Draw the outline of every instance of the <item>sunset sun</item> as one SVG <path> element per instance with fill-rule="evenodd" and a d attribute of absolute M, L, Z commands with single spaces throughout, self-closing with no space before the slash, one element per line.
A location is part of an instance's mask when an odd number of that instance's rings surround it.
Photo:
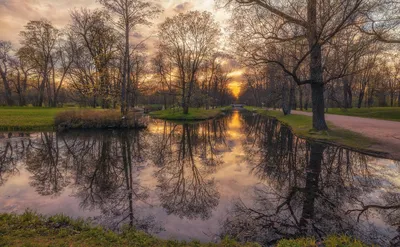
<path fill-rule="evenodd" d="M 238 99 L 240 95 L 241 91 L 241 83 L 236 81 L 232 81 L 234 82 L 231 82 L 228 86 L 235 98 Z"/>

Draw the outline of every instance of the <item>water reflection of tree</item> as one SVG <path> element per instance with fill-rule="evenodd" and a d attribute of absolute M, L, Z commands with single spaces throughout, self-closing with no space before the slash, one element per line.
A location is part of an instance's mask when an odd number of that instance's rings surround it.
<path fill-rule="evenodd" d="M 186 217 L 189 219 L 193 219 L 197 218 L 206 219 L 210 217 L 213 209 L 219 204 L 219 195 L 214 179 L 210 178 L 211 173 L 223 162 L 220 156 L 225 147 L 226 120 L 219 120 L 209 121 L 198 124 L 188 124 L 178 125 L 165 122 L 163 132 L 154 143 L 155 149 L 153 159 L 159 169 L 155 174 L 159 183 L 161 204 L 166 210 L 168 214 L 174 214 L 180 217 Z"/>
<path fill-rule="evenodd" d="M 288 129 L 280 125 L 274 120 L 257 118 L 245 119 L 248 136 L 244 146 L 248 155 L 247 159 L 252 166 L 252 171 L 265 182 L 261 185 L 257 186 L 254 191 L 254 202 L 250 205 L 241 201 L 236 204 L 233 210 L 233 216 L 225 223 L 224 232 L 235 236 L 243 240 L 259 241 L 265 245 L 269 245 L 284 237 L 311 236 L 322 237 L 332 233 L 344 233 L 357 236 L 368 241 L 387 245 L 389 236 L 393 237 L 395 233 L 393 227 L 390 233 L 375 228 L 365 216 L 359 223 L 351 210 L 355 209 L 361 214 L 360 208 L 365 210 L 364 202 L 370 194 L 384 186 L 390 193 L 383 193 L 382 198 L 377 198 L 375 204 L 381 206 L 375 208 L 389 225 L 395 226 L 399 224 L 399 197 L 398 188 L 376 175 L 367 164 L 371 161 L 367 156 L 338 147 L 328 146 L 316 143 L 308 143 L 293 136 Z"/>
<path fill-rule="evenodd" d="M 140 170 L 146 160 L 148 145 L 143 132 L 138 131 L 118 132 L 77 132 L 65 134 L 43 133 L 37 138 L 27 154 L 27 170 L 32 174 L 30 184 L 42 195 L 58 196 L 65 187 L 70 184 L 74 191 L 72 196 L 79 198 L 81 207 L 86 210 L 101 210 L 101 215 L 95 218 L 101 223 L 112 228 L 116 228 L 123 224 L 128 224 L 142 230 L 151 232 L 160 230 L 154 226 L 154 218 L 138 212 L 139 208 L 137 203 L 144 202 L 148 196 L 148 189 L 142 186 L 138 178 Z"/>
<path fill-rule="evenodd" d="M 25 156 L 26 150 L 31 146 L 31 142 L 29 138 L 24 138 L 24 134 L 19 134 L 19 138 L 14 138 L 11 133 L 7 135 L 3 133 L 4 134 L 0 134 L 0 186 L 6 183 L 8 179 L 18 173 L 18 162 L 22 160 Z"/>
<path fill-rule="evenodd" d="M 133 227 L 150 232 L 160 230 L 155 227 L 153 216 L 140 215 L 139 210 L 138 202 L 145 202 L 148 197 L 148 189 L 142 186 L 139 179 L 139 175 L 141 166 L 145 165 L 147 143 L 142 132 L 138 131 L 131 131 L 127 132 L 103 132 L 95 138 L 91 134 L 88 141 L 78 135 L 75 141 L 65 141 L 72 144 L 68 146 L 69 153 L 77 157 L 76 162 L 84 165 L 77 175 L 76 191 L 74 195 L 81 199 L 81 207 L 88 210 L 100 209 L 103 215 L 98 218 L 102 223 L 114 228 L 126 223 Z"/>
<path fill-rule="evenodd" d="M 62 150 L 60 146 L 59 138 L 57 134 L 52 132 L 48 133 L 41 133 L 39 138 L 37 138 L 31 148 L 27 151 L 26 162 L 27 169 L 31 174 L 31 181 L 30 183 L 40 195 L 49 195 L 56 196 L 60 194 L 66 186 L 70 184 L 69 174 L 68 172 L 71 167 L 66 157 L 61 154 Z"/>

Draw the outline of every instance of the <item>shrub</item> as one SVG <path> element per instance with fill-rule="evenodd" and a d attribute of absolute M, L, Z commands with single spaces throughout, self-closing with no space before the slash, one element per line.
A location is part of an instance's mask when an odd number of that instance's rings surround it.
<path fill-rule="evenodd" d="M 107 129 L 112 128 L 116 129 L 121 128 L 129 128 L 138 129 L 147 127 L 147 122 L 145 118 L 139 113 L 129 113 L 126 117 L 121 117 L 121 113 L 116 110 L 95 110 L 77 110 L 61 112 L 56 115 L 55 120 L 55 124 L 58 131 L 61 131 L 71 129 Z"/>

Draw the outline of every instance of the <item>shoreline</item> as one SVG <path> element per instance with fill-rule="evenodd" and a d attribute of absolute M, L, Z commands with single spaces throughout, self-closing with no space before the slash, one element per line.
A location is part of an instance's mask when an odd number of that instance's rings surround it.
<path fill-rule="evenodd" d="M 174 110 L 175 109 L 170 109 L 158 111 L 151 112 L 150 111 L 149 116 L 155 119 L 159 119 L 171 121 L 190 122 L 203 121 L 213 119 L 218 117 L 223 114 L 223 113 L 231 110 L 233 108 L 229 107 L 219 107 L 217 108 L 211 109 L 205 110 L 207 109 L 197 108 L 190 108 L 188 114 L 183 114 L 182 109 Z"/>
<path fill-rule="evenodd" d="M 338 127 L 328 121 L 329 131 L 312 131 L 312 119 L 310 116 L 291 114 L 286 116 L 280 111 L 263 109 L 255 107 L 250 107 L 246 106 L 245 110 L 267 117 L 275 119 L 290 129 L 298 137 L 309 141 L 318 142 L 323 144 L 332 145 L 345 148 L 354 151 L 379 158 L 388 159 L 400 160 L 400 158 L 388 152 L 384 152 L 376 147 L 380 146 L 379 140 L 374 139 L 347 129 L 341 128 Z M 297 125 L 301 121 L 301 126 Z M 307 120 L 308 123 L 304 124 Z"/>
<path fill-rule="evenodd" d="M 27 211 L 21 214 L 7 213 L 0 213 L 0 231 L 3 235 L 0 239 L 0 246 L 84 246 L 91 247 L 108 246 L 163 247 L 262 247 L 257 243 L 240 243 L 231 238 L 226 237 L 215 243 L 211 242 L 205 243 L 195 240 L 189 242 L 172 239 L 161 239 L 144 232 L 125 226 L 118 233 L 93 224 L 82 218 L 74 219 L 68 216 L 62 214 L 58 214 L 51 216 L 45 216 L 31 211 Z M 330 246 L 356 246 L 366 246 L 362 242 L 345 235 L 328 235 L 318 242 L 315 238 L 309 237 L 301 237 L 294 239 L 282 239 L 277 242 L 276 247 L 297 246 L 318 246 L 324 242 L 330 243 Z"/>

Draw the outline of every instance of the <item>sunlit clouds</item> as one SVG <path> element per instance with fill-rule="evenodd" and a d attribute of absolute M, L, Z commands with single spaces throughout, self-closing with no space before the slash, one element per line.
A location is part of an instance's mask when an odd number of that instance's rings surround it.
<path fill-rule="evenodd" d="M 45 18 L 52 22 L 54 26 L 61 29 L 67 26 L 70 20 L 70 14 L 71 10 L 83 8 L 101 8 L 101 5 L 95 0 L 8 0 L 0 0 L 0 39 L 5 40 L 10 40 L 13 44 L 18 45 L 19 41 L 19 33 L 30 20 L 37 20 Z M 164 11 L 158 18 L 153 21 L 153 27 L 141 27 L 133 34 L 134 38 L 142 38 L 156 35 L 158 24 L 162 22 L 167 17 L 193 10 L 207 11 L 212 12 L 218 22 L 223 26 L 229 17 L 225 10 L 217 9 L 215 6 L 214 0 L 196 1 L 172 0 L 152 0 L 162 7 Z"/>

